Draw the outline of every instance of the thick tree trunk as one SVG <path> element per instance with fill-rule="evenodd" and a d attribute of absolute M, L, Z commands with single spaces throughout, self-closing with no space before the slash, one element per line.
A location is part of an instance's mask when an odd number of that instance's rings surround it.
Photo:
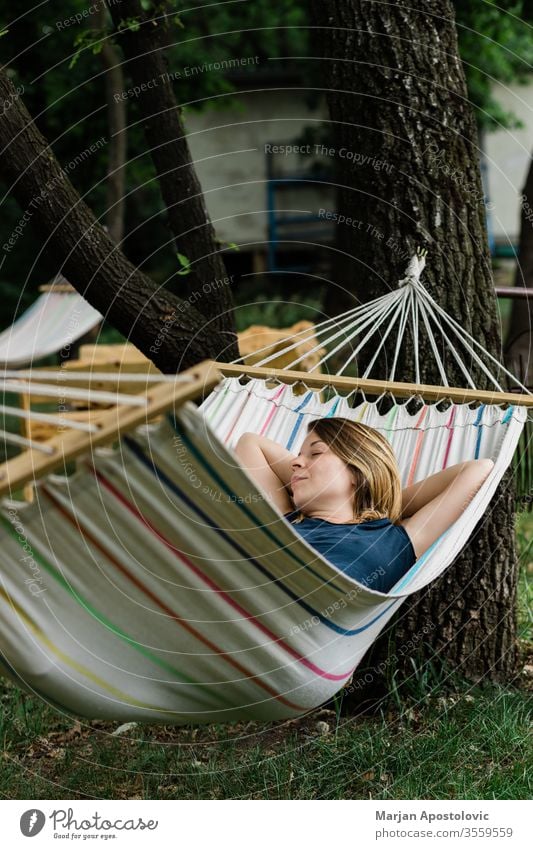
<path fill-rule="evenodd" d="M 174 93 L 171 72 L 163 51 L 169 38 L 167 30 L 174 17 L 166 2 L 156 4 L 155 11 L 144 12 L 139 0 L 124 0 L 120 4 L 109 2 L 109 9 L 118 32 L 116 37 L 128 58 L 123 67 L 131 76 L 133 83 L 139 90 L 135 99 L 143 119 L 143 128 L 168 213 L 169 227 L 174 237 L 176 250 L 187 257 L 191 265 L 191 273 L 181 278 L 184 291 L 201 293 L 200 310 L 211 321 L 212 330 L 227 327 L 226 312 L 232 308 L 228 286 L 214 287 L 212 282 L 226 278 L 225 264 L 216 244 L 215 234 L 206 207 L 202 189 L 192 163 L 191 155 Z M 139 28 L 129 28 L 125 22 L 132 19 L 140 23 Z"/>
<path fill-rule="evenodd" d="M 122 241 L 124 231 L 125 201 L 125 170 L 127 150 L 127 114 L 126 103 L 120 96 L 124 89 L 124 77 L 118 51 L 108 38 L 104 38 L 100 55 L 105 71 L 105 87 L 109 138 L 108 149 L 107 200 L 105 220 L 108 233 L 116 245 Z M 97 28 L 104 33 L 107 19 L 107 8 L 103 5 L 96 9 Z"/>
<path fill-rule="evenodd" d="M 452 3 L 447 0 L 412 0 L 395 4 L 344 0 L 329 3 L 311 0 L 317 43 L 323 53 L 339 183 L 338 210 L 363 223 L 359 228 L 337 227 L 337 262 L 326 309 L 331 315 L 385 293 L 396 285 L 417 245 L 428 247 L 429 255 L 423 282 L 435 299 L 496 357 L 500 349 L 499 327 L 486 230 L 476 128 L 458 52 Z M 500 488 L 468 547 L 440 579 L 404 605 L 395 621 L 354 676 L 358 684 L 348 697 L 349 708 L 384 691 L 385 673 L 402 666 L 406 677 L 414 673 L 408 657 L 416 653 L 427 662 L 437 656 L 471 678 L 510 679 L 515 665 L 515 606 L 517 570 L 513 521 L 514 503 L 512 483 L 508 480 Z M 426 335 L 420 334 L 421 383 L 441 383 Z M 414 380 L 412 339 L 406 338 L 397 379 Z M 464 378 L 453 359 L 444 360 L 451 385 L 464 386 Z M 390 345 L 373 376 L 386 377 L 391 361 Z M 468 362 L 476 386 L 487 388 L 485 375 Z M 365 368 L 375 348 L 360 357 L 359 366 Z M 356 164 L 341 153 L 343 149 L 360 155 Z M 365 682 L 365 666 L 374 668 Z M 413 651 L 401 651 L 413 640 Z"/>
<path fill-rule="evenodd" d="M 515 299 L 512 303 L 511 317 L 507 331 L 504 348 L 507 366 L 511 371 L 521 377 L 522 382 L 528 386 L 533 386 L 532 342 L 533 336 L 533 304 L 531 300 L 526 301 Z M 521 219 L 518 258 L 514 283 L 515 287 L 533 288 L 533 158 L 532 158 L 525 183 L 520 198 Z"/>
<path fill-rule="evenodd" d="M 11 104 L 0 121 L 0 174 L 8 190 L 24 211 L 19 226 L 20 233 L 7 240 L 3 250 L 10 250 L 31 221 L 32 231 L 42 237 L 63 272 L 81 294 L 164 372 L 172 373 L 192 366 L 200 360 L 211 357 L 231 359 L 238 356 L 232 313 L 226 313 L 226 328 L 221 320 L 215 328 L 195 306 L 195 296 L 182 301 L 157 285 L 129 262 L 108 236 L 65 176 L 42 134 L 38 131 L 5 71 L 0 69 L 0 99 Z"/>

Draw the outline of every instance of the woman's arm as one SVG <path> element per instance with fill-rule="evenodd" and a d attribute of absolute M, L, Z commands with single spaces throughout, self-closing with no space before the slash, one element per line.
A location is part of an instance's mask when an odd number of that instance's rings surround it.
<path fill-rule="evenodd" d="M 459 475 L 464 470 L 470 467 L 475 467 L 480 463 L 485 461 L 471 460 L 454 465 L 405 488 L 402 492 L 402 519 L 411 516 L 446 489 Z"/>
<path fill-rule="evenodd" d="M 268 492 L 272 501 L 283 514 L 294 510 L 294 505 L 291 499 L 292 491 L 290 487 L 290 479 L 293 473 L 292 462 L 295 456 L 276 442 L 266 437 L 249 432 L 241 435 L 234 450 L 241 463 L 251 476 L 255 480 Z"/>
<path fill-rule="evenodd" d="M 462 514 L 489 474 L 495 464 L 489 459 L 480 459 L 457 464 L 403 490 L 402 501 L 404 508 L 401 523 L 408 533 L 413 545 L 417 558 L 433 544 Z"/>

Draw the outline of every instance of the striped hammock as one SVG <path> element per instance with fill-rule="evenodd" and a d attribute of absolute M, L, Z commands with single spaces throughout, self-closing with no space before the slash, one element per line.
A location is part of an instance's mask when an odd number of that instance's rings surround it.
<path fill-rule="evenodd" d="M 334 393 L 326 401 L 313 391 L 298 396 L 290 384 L 270 385 L 256 378 L 244 383 L 237 376 L 224 378 L 199 406 L 188 400 L 173 414 L 140 426 L 115 447 L 99 447 L 84 456 L 73 476 L 49 475 L 37 482 L 32 504 L 3 500 L 0 512 L 0 649 L 5 675 L 61 710 L 85 717 L 174 724 L 283 719 L 298 716 L 327 702 L 343 687 L 381 630 L 406 599 L 441 575 L 465 545 L 510 463 L 528 414 L 525 406 L 512 406 L 426 403 L 414 415 L 399 401 L 385 414 L 377 401 Z M 241 432 L 252 431 L 269 436 L 296 453 L 305 437 L 305 424 L 314 417 L 344 416 L 374 426 L 389 439 L 398 458 L 404 486 L 464 459 L 487 457 L 494 460 L 494 468 L 459 520 L 432 545 L 388 594 L 378 593 L 349 577 L 312 549 L 272 505 L 237 460 L 233 448 Z M 420 286 L 417 274 L 408 286 Z"/>
<path fill-rule="evenodd" d="M 85 335 L 102 320 L 101 314 L 96 310 L 77 292 L 55 292 L 50 290 L 38 296 L 31 306 L 26 310 L 14 324 L 0 333 L 0 364 L 9 367 L 19 367 L 29 364 L 58 351 Z"/>

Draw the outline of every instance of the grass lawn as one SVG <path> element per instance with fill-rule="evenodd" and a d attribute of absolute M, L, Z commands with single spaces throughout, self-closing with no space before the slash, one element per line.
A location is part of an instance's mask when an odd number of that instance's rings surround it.
<path fill-rule="evenodd" d="M 2 756 L 0 796 L 11 799 L 238 799 L 491 799 L 530 799 L 533 755 L 529 734 L 533 694 L 533 646 L 531 642 L 531 598 L 533 582 L 533 513 L 521 514 L 517 528 L 521 559 L 519 629 L 522 660 L 518 678 L 505 688 L 491 685 L 473 687 L 461 681 L 436 688 L 428 684 L 425 690 L 401 703 L 393 700 L 374 717 L 345 717 L 330 709 L 320 709 L 300 719 L 275 723 L 250 722 L 228 726 L 176 727 L 151 725 L 132 727 L 119 736 L 110 736 L 119 724 L 99 721 L 76 721 L 60 715 L 39 700 L 4 682 L 0 685 Z"/>

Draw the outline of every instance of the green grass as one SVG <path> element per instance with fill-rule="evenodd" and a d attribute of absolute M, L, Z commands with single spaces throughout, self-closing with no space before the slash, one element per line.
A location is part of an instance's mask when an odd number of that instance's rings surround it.
<path fill-rule="evenodd" d="M 531 642 L 531 601 L 533 577 L 533 512 L 518 516 L 517 537 L 520 553 L 520 587 L 519 624 L 522 672 L 507 686 L 473 686 L 452 676 L 443 685 L 437 676 L 414 674 L 412 686 L 403 688 L 402 698 L 395 692 L 376 716 L 343 716 L 339 709 L 320 709 L 302 718 L 288 722 L 178 727 L 154 725 L 136 726 L 119 737 L 110 736 L 119 723 L 72 720 L 6 681 L 0 687 L 0 733 L 2 741 L 2 768 L 0 772 L 0 796 L 5 798 L 196 799 L 530 799 L 533 758 L 529 735 L 533 700 L 533 646 Z"/>
<path fill-rule="evenodd" d="M 3 702 L 15 713 L 2 727 L 4 746 L 0 791 L 5 798 L 77 798 L 226 799 L 230 798 L 299 799 L 359 798 L 388 799 L 448 798 L 452 799 L 529 798 L 531 789 L 529 778 L 533 773 L 533 759 L 528 740 L 532 696 L 495 687 L 463 689 L 453 694 L 429 693 L 421 706 L 411 705 L 400 711 L 390 708 L 373 718 L 338 718 L 333 710 L 322 710 L 296 721 L 265 724 L 254 723 L 188 728 L 153 726 L 137 727 L 117 739 L 109 736 L 115 725 L 98 722 L 76 725 L 61 718 L 30 696 L 23 696 L 13 686 L 6 689 Z"/>
<path fill-rule="evenodd" d="M 518 549 L 520 562 L 518 604 L 517 612 L 519 637 L 527 641 L 532 641 L 533 609 L 533 509 L 529 512 L 522 512 L 517 515 L 517 524 L 516 529 Z"/>

